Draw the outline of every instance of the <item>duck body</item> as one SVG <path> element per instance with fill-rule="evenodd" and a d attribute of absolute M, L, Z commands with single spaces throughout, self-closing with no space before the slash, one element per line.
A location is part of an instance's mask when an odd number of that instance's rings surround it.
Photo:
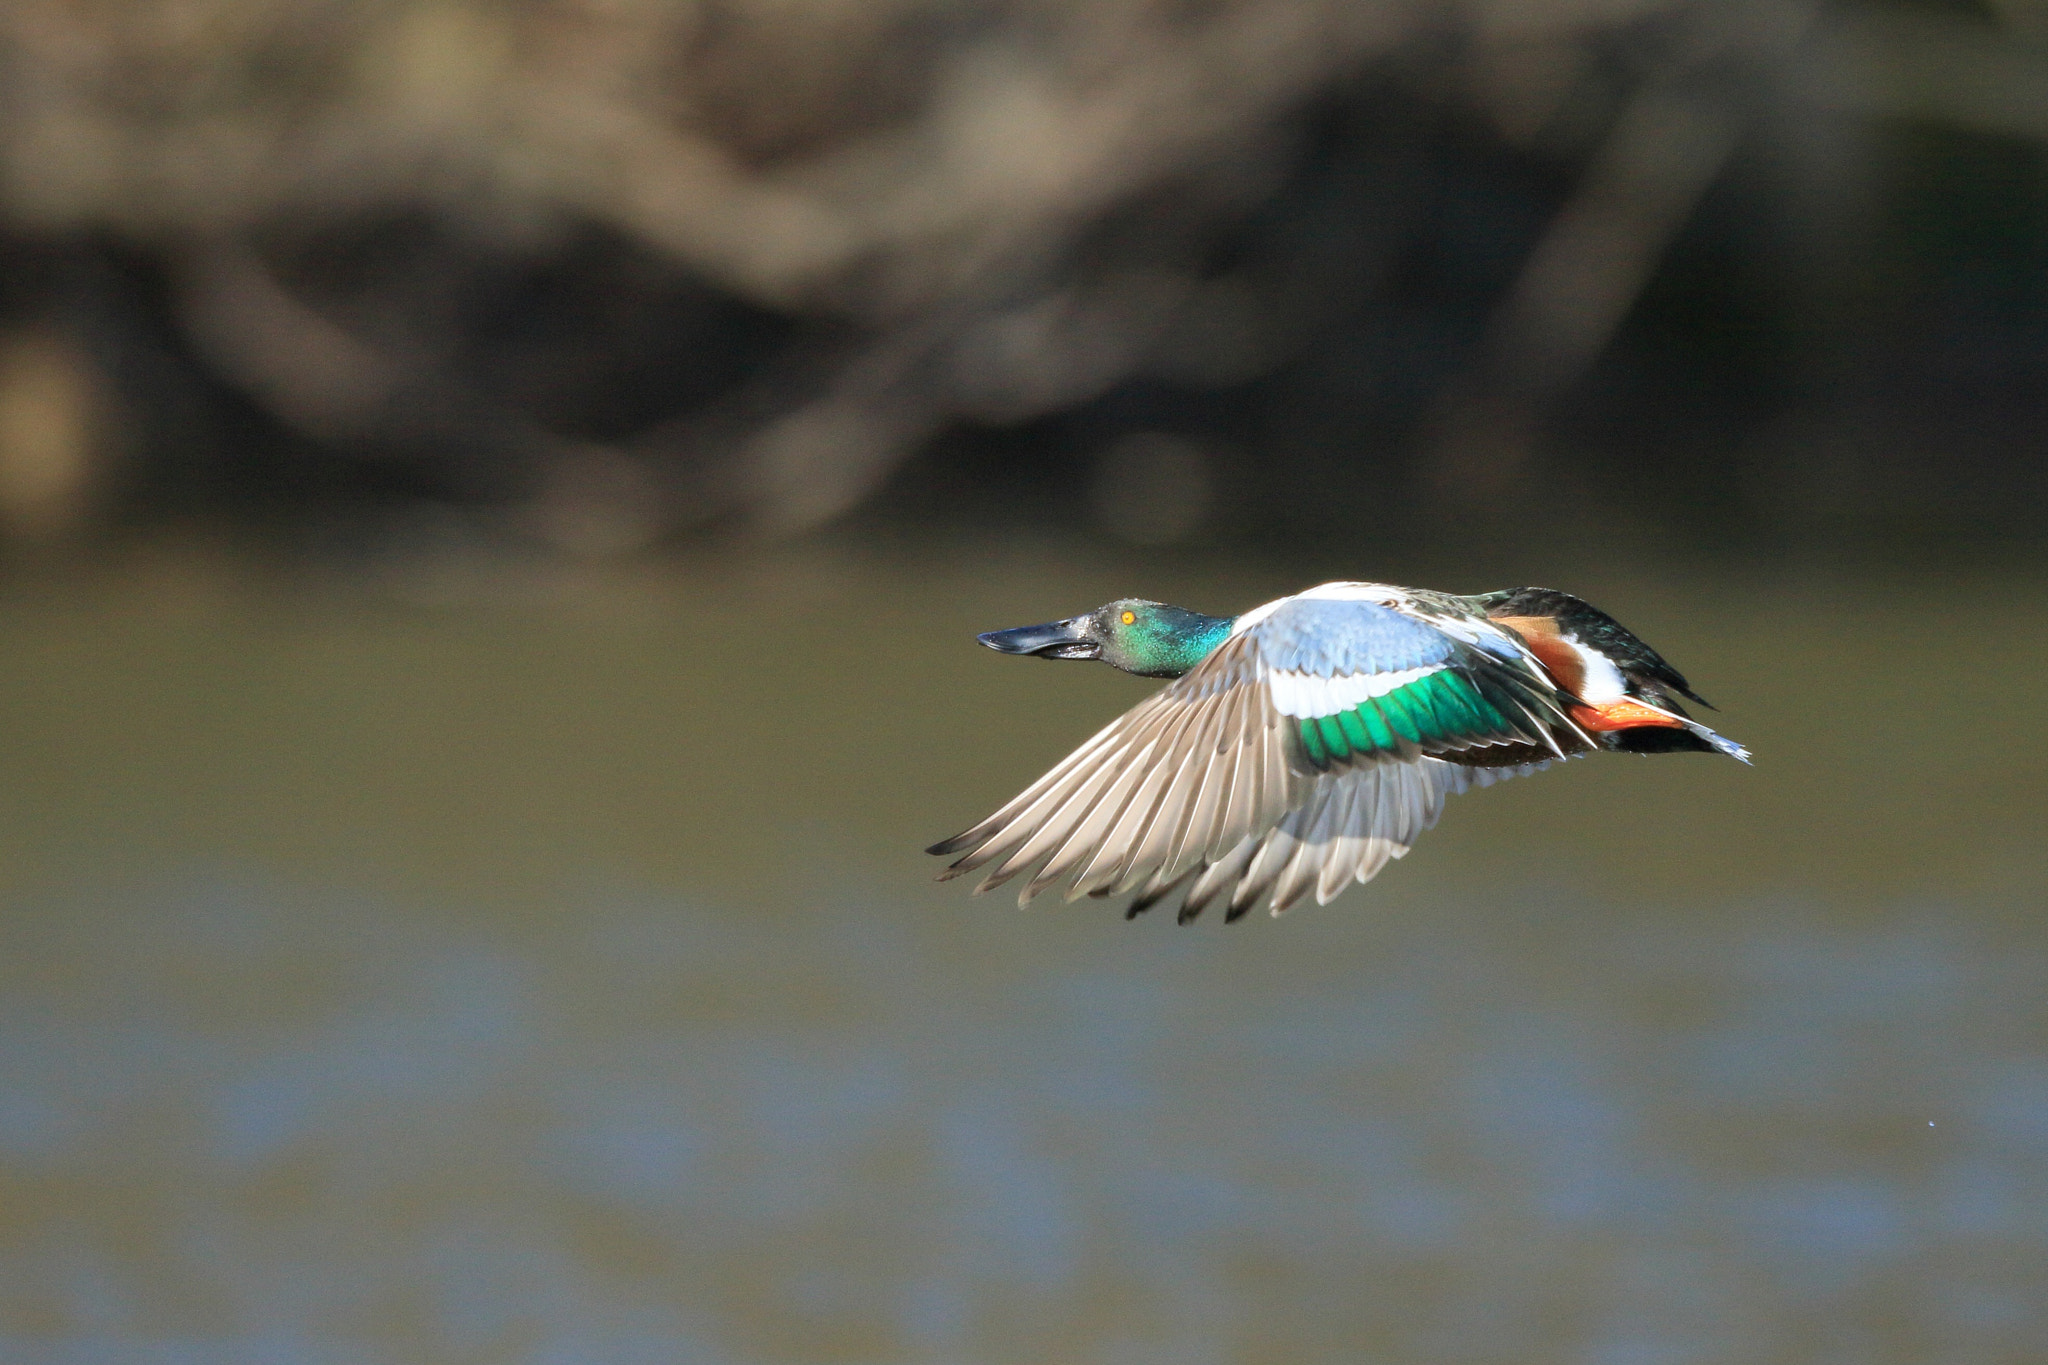
<path fill-rule="evenodd" d="M 1099 661 L 1170 683 L 1104 729 L 988 819 L 928 851 L 956 858 L 942 878 L 987 869 L 980 892 L 1032 870 L 1019 904 L 1064 883 L 1067 899 L 1131 894 L 1130 916 L 1179 893 L 1183 924 L 1219 903 L 1233 921 L 1263 900 L 1276 915 L 1313 891 L 1320 904 L 1375 874 L 1437 820 L 1447 796 L 1600 749 L 1645 753 L 1700 750 L 1748 760 L 1747 752 L 1689 717 L 1679 698 L 1705 703 L 1661 656 L 1595 607 L 1556 589 L 1521 588 L 1469 597 L 1376 583 L 1337 581 L 1225 618 L 1137 599 L 1117 600 L 1083 616 L 980 636 L 998 652 Z"/>
<path fill-rule="evenodd" d="M 1521 588 L 1468 599 L 1485 611 L 1489 621 L 1518 633 L 1560 689 L 1577 697 L 1572 717 L 1607 749 L 1642 753 L 1684 751 L 1723 752 L 1746 760 L 1746 753 L 1688 718 L 1680 699 L 1709 706 L 1657 652 L 1603 612 L 1571 594 L 1544 588 Z"/>

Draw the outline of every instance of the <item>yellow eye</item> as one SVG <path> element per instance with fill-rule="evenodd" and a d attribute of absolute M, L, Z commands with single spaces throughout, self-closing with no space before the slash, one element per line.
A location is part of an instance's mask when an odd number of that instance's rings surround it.
<path fill-rule="evenodd" d="M 1135 614 L 1131 611 L 1127 610 L 1121 613 L 1120 619 L 1122 624 L 1129 625 L 1135 623 Z"/>

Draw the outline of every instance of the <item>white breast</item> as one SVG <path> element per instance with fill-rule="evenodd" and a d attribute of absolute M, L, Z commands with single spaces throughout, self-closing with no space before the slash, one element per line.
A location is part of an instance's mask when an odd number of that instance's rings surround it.
<path fill-rule="evenodd" d="M 1247 611 L 1236 619 L 1229 633 L 1233 637 L 1261 623 L 1282 605 L 1297 600 L 1365 601 L 1394 607 L 1408 599 L 1406 593 L 1396 586 L 1376 583 L 1340 581 L 1322 584 L 1289 597 L 1278 599 Z"/>
<path fill-rule="evenodd" d="M 1604 655 L 1580 642 L 1576 637 L 1567 634 L 1559 637 L 1574 649 L 1578 656 L 1584 673 L 1583 681 L 1578 691 L 1581 700 L 1593 706 L 1621 700 L 1627 696 L 1626 680 L 1613 662 Z"/>

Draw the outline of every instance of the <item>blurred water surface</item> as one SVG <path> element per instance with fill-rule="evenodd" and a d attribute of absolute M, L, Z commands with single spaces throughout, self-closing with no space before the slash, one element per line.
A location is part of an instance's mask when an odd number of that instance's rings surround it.
<path fill-rule="evenodd" d="M 87 579 L 14 584 L 0 609 L 0 1358 L 21 1362 L 1174 1362 L 2032 1362 L 2048 1356 L 2048 876 L 2039 648 L 2048 617 L 2037 580 L 1758 578 L 1697 566 L 1412 577 L 1466 591 L 1530 576 L 1586 592 L 1671 654 L 1760 761 L 1598 759 L 1458 801 L 1413 857 L 1328 909 L 1190 930 L 1092 905 L 1032 910 L 934 885 L 919 846 L 981 815 L 1150 685 L 1114 673 L 1003 660 L 972 646 L 972 631 L 1054 617 L 1130 592 L 1232 611 L 1312 580 L 1268 564 L 1179 568 L 1004 543 L 930 559 L 820 546 L 757 559 L 576 573 L 428 565 L 366 576 L 260 571 L 193 552 L 138 553 Z"/>

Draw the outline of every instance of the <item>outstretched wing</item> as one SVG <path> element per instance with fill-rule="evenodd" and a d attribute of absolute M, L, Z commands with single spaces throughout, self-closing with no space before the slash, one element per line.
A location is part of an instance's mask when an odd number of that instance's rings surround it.
<path fill-rule="evenodd" d="M 1117 719 L 991 817 L 929 851 L 958 857 L 944 876 L 988 869 L 977 891 L 993 888 L 1038 865 L 1020 895 L 1020 904 L 1065 881 L 1068 899 L 1136 893 L 1134 915 L 1185 886 L 1183 921 L 1224 900 L 1233 920 L 1265 897 L 1277 913 L 1312 890 L 1325 903 L 1352 881 L 1367 880 L 1435 821 L 1446 796 L 1586 747 L 1518 639 L 1486 623 L 1365 600 L 1303 597 L 1251 617 L 1203 663 Z"/>

